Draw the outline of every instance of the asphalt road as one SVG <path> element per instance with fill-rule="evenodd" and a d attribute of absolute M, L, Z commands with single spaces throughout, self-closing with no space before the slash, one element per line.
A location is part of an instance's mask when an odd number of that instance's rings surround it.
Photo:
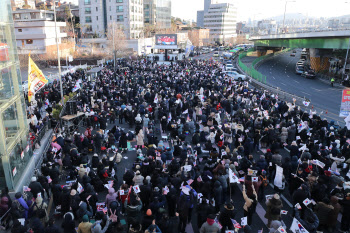
<path fill-rule="evenodd" d="M 322 117 L 342 123 L 343 119 L 339 117 L 340 106 L 342 93 L 342 88 L 338 87 L 331 87 L 330 84 L 324 82 L 317 79 L 307 79 L 295 73 L 295 66 L 300 57 L 300 51 L 297 51 L 296 57 L 291 57 L 289 52 L 272 58 L 263 63 L 258 69 L 258 71 L 265 75 L 267 84 L 268 84 L 295 95 L 309 99 L 311 102 L 310 106 L 313 105 L 318 114 L 323 111 Z"/>

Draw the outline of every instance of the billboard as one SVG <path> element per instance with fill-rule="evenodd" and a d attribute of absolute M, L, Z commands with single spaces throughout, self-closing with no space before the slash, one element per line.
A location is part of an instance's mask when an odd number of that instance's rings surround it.
<path fill-rule="evenodd" d="M 350 111 L 350 90 L 348 89 L 344 90 L 343 89 L 342 98 L 340 110 L 340 112 L 339 116 L 342 117 L 347 117 L 349 115 Z"/>
<path fill-rule="evenodd" d="M 156 34 L 155 37 L 155 45 L 177 45 L 177 35 L 175 34 Z"/>

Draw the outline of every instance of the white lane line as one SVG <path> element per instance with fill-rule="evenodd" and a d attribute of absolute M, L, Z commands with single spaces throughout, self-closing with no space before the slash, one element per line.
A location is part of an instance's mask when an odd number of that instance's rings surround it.
<path fill-rule="evenodd" d="M 275 79 L 274 75 L 272 78 Z"/>
<path fill-rule="evenodd" d="M 293 80 L 297 83 L 301 83 L 299 81 Z"/>
<path fill-rule="evenodd" d="M 309 95 L 311 94 L 301 91 L 303 94 Z"/>
<path fill-rule="evenodd" d="M 281 82 L 281 84 L 287 86 L 286 84 Z"/>
<path fill-rule="evenodd" d="M 322 90 L 311 87 L 311 89 L 318 91 L 322 91 Z"/>
<path fill-rule="evenodd" d="M 287 77 L 290 77 L 288 74 Z"/>
<path fill-rule="evenodd" d="M 290 207 L 292 208 L 294 206 L 287 200 L 286 196 L 285 198 L 283 194 L 280 195 L 280 196 L 289 206 Z M 274 189 L 274 187 L 270 182 L 269 186 L 270 184 L 270 187 Z"/>

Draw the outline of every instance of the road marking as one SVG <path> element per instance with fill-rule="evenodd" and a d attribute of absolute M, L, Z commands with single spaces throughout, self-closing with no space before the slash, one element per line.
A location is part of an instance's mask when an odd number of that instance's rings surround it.
<path fill-rule="evenodd" d="M 297 83 L 299 83 L 299 81 L 293 80 Z"/>
<path fill-rule="evenodd" d="M 290 77 L 288 74 L 287 77 Z"/>
<path fill-rule="evenodd" d="M 303 94 L 309 95 L 311 94 L 301 91 Z"/>
<path fill-rule="evenodd" d="M 283 194 L 280 194 L 280 197 L 290 206 L 288 207 L 293 207 L 293 205 L 288 201 L 286 197 L 285 198 Z M 270 187 L 274 189 L 274 185 L 272 183 L 268 184 L 270 185 Z"/>
<path fill-rule="evenodd" d="M 281 82 L 281 84 L 287 86 L 286 84 Z"/>
<path fill-rule="evenodd" d="M 311 89 L 318 91 L 322 91 L 322 90 L 311 87 Z"/>
<path fill-rule="evenodd" d="M 275 79 L 274 75 L 272 78 Z"/>
<path fill-rule="evenodd" d="M 272 74 L 271 70 L 270 73 L 271 74 Z"/>

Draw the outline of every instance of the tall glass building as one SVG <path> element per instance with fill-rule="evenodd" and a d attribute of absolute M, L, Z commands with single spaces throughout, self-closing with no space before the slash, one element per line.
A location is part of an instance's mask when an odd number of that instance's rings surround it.
<path fill-rule="evenodd" d="M 12 15 L 11 4 L 10 0 L 0 0 L 0 159 L 0 189 L 6 186 L 11 190 L 20 190 L 25 172 L 29 163 L 33 158 L 28 135 L 28 126 L 24 98 L 21 86 L 22 81 L 19 68 L 19 62 L 17 52 Z"/>
<path fill-rule="evenodd" d="M 144 23 L 146 24 L 155 25 L 160 29 L 166 29 L 171 27 L 171 0 L 144 0 Z"/>

